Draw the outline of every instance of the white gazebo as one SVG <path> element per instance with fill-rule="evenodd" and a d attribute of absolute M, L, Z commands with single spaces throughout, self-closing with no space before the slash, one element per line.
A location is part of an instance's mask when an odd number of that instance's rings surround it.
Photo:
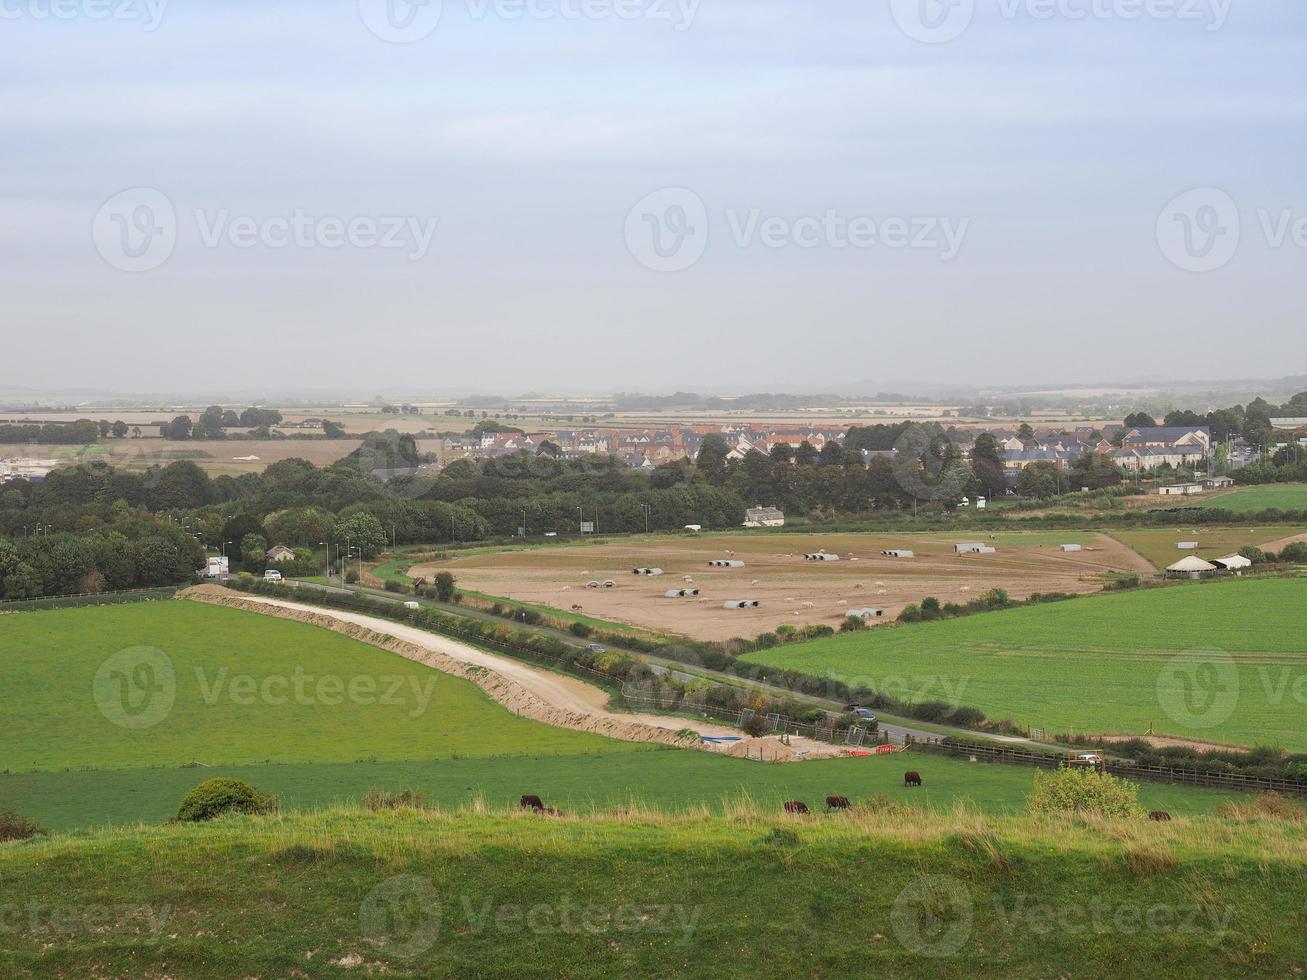
<path fill-rule="evenodd" d="M 1250 559 L 1238 554 L 1235 554 L 1221 558 L 1213 559 L 1213 563 L 1220 568 L 1240 574 L 1245 570 L 1253 567 L 1253 563 Z"/>
<path fill-rule="evenodd" d="M 1180 560 L 1167 568 L 1168 573 L 1187 576 L 1194 579 L 1215 573 L 1218 569 L 1217 565 L 1208 562 L 1195 555 L 1191 555 Z"/>

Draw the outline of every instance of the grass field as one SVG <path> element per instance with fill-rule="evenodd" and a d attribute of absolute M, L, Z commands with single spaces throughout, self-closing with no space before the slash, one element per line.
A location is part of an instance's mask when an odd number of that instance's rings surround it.
<path fill-rule="evenodd" d="M 1307 484 L 1292 483 L 1245 487 L 1217 494 L 1205 494 L 1182 505 L 1188 507 L 1209 507 L 1225 509 L 1241 514 L 1256 513 L 1269 509 L 1290 510 L 1307 510 Z"/>
<path fill-rule="evenodd" d="M 1307 751 L 1307 643 L 1307 580 L 1301 579 L 1239 579 L 1093 597 L 938 622 L 845 635 L 747 655 L 749 661 L 862 683 L 916 700 L 937 698 L 980 708 L 990 716 L 1057 731 L 1142 733 L 1153 723 L 1156 733 L 1240 744 L 1276 744 Z"/>
<path fill-rule="evenodd" d="M 667 811 L 704 806 L 720 811 L 726 803 L 746 797 L 775 810 L 787 799 L 819 801 L 832 794 L 858 798 L 880 795 L 934 809 L 948 808 L 965 801 L 990 814 L 1019 812 L 1030 790 L 1033 770 L 1017 766 L 977 764 L 931 755 L 839 759 L 772 765 L 689 750 L 664 749 L 655 751 L 354 764 L 314 764 L 0 775 L 0 809 L 12 807 L 51 830 L 68 831 L 108 825 L 158 824 L 175 815 L 179 801 L 196 783 L 214 776 L 233 776 L 279 796 L 286 807 L 305 810 L 358 801 L 369 789 L 418 790 L 440 806 L 455 807 L 483 800 L 490 805 L 503 806 L 533 792 L 570 813 L 627 805 L 633 801 Z M 1144 783 L 1140 795 L 1148 809 L 1164 809 L 1177 815 L 1209 812 L 1232 796 L 1218 791 Z M 919 789 L 904 789 L 901 776 L 909 767 L 922 773 L 926 784 Z"/>
<path fill-rule="evenodd" d="M 190 763 L 228 765 L 266 762 L 352 762 L 359 759 L 402 760 L 503 755 L 633 751 L 641 747 L 517 718 L 473 685 L 333 632 L 298 623 L 196 603 L 169 602 L 25 613 L 0 617 L 0 716 L 0 769 L 119 768 Z"/>
<path fill-rule="evenodd" d="M 1195 554 L 1208 559 L 1231 554 L 1246 546 L 1267 547 L 1302 533 L 1303 529 L 1283 526 L 1250 528 L 1197 526 L 1193 528 L 1178 528 L 1139 530 L 1114 530 L 1109 532 L 1112 537 L 1140 554 L 1157 569 L 1164 569 L 1187 555 Z M 1199 542 L 1198 551 L 1181 551 L 1176 547 L 1180 542 Z"/>
<path fill-rule="evenodd" d="M 754 636 L 783 624 L 840 624 L 849 608 L 880 607 L 891 618 L 907 604 L 932 594 L 945 601 L 964 602 L 992 588 L 1003 588 L 1016 597 L 1047 591 L 1086 592 L 1098 590 L 1107 571 L 1150 573 L 1152 568 L 1134 552 L 1105 535 L 1077 531 L 983 534 L 972 531 L 953 534 L 775 533 L 645 536 L 607 542 L 457 554 L 446 561 L 415 564 L 410 574 L 427 577 L 442 569 L 455 574 L 460 588 L 667 633 L 712 640 Z M 993 555 L 957 555 L 954 544 L 982 539 L 998 549 Z M 838 562 L 808 562 L 803 555 L 821 550 L 841 556 Z M 666 591 L 690 587 L 701 589 L 701 596 L 667 599 Z M 708 568 L 709 559 L 741 559 L 743 568 Z M 760 600 L 758 608 L 724 609 L 725 600 Z M 656 577 L 632 576 L 632 567 L 660 567 L 666 574 Z M 886 549 L 911 549 L 916 557 L 900 560 L 883 556 Z M 587 581 L 614 580 L 615 588 L 587 589 Z M 1058 544 L 1082 544 L 1082 552 L 1063 553 Z"/>
<path fill-rule="evenodd" d="M 1293 976 L 1307 960 L 1307 931 L 1302 930 L 1307 858 L 1301 825 L 1282 820 L 1245 823 L 1213 817 L 1173 822 L 1042 820 L 884 810 L 790 819 L 740 805 L 724 819 L 702 814 L 546 819 L 523 813 L 330 810 L 319 814 L 249 818 L 0 846 L 6 915 L 0 934 L 0 973 L 10 977 L 337 977 L 343 975 L 417 977 L 757 977 L 878 976 L 943 978 Z"/>

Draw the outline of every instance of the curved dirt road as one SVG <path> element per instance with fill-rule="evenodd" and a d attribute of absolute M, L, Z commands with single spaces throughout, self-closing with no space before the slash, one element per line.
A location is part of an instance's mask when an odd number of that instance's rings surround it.
<path fill-rule="evenodd" d="M 200 586 L 183 593 L 183 597 L 253 611 L 275 607 L 311 621 L 332 621 L 404 641 L 400 647 L 387 647 L 400 655 L 441 670 L 440 658 L 492 673 L 554 711 L 549 713 L 532 712 L 530 704 L 518 703 L 511 690 L 499 690 L 475 676 L 467 676 L 508 708 L 546 723 L 592 731 L 625 740 L 669 742 L 671 734 L 687 729 L 708 737 L 741 737 L 740 730 L 707 720 L 642 713 L 615 712 L 608 709 L 608 693 L 573 677 L 543 669 L 408 625 L 364 614 L 229 591 L 215 586 Z M 779 761 L 838 756 L 843 752 L 838 746 L 794 736 L 786 747 L 775 738 L 747 739 L 723 746 L 703 742 L 700 748 Z M 412 648 L 437 654 L 436 658 L 421 657 Z M 574 723 L 588 719 L 598 724 Z"/>

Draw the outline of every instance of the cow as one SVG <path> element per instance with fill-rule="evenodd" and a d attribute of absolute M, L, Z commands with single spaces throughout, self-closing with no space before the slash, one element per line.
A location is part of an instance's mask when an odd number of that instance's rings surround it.
<path fill-rule="evenodd" d="M 804 802 L 800 801 L 788 801 L 784 803 L 784 810 L 786 813 L 806 815 L 811 812 Z"/>
<path fill-rule="evenodd" d="M 551 806 L 546 808 L 542 811 L 544 815 L 557 817 L 561 817 L 562 813 L 561 809 Z"/>
<path fill-rule="evenodd" d="M 921 775 L 915 771 L 906 771 L 904 777 L 904 783 L 905 787 L 919 787 L 923 785 L 923 781 Z"/>
<path fill-rule="evenodd" d="M 540 812 L 544 812 L 544 806 L 540 797 L 536 795 L 523 795 L 520 799 L 520 807 L 526 809 L 531 809 Z"/>
<path fill-rule="evenodd" d="M 1165 811 L 1152 811 L 1149 815 L 1149 820 L 1157 822 L 1168 822 L 1172 820 L 1171 815 Z"/>
<path fill-rule="evenodd" d="M 834 810 L 848 810 L 851 805 L 847 797 L 841 796 L 826 796 L 826 803 L 827 812 Z"/>

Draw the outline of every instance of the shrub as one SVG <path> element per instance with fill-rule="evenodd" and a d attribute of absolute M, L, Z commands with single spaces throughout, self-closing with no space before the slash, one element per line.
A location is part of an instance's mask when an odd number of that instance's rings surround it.
<path fill-rule="evenodd" d="M 401 593 L 406 591 L 404 584 L 395 580 L 387 579 L 384 583 L 385 591 L 392 593 Z"/>
<path fill-rule="evenodd" d="M 942 618 L 942 612 L 941 605 L 937 597 L 928 596 L 920 603 L 920 611 L 922 620 L 930 621 Z"/>
<path fill-rule="evenodd" d="M 1116 817 L 1135 817 L 1143 813 L 1137 801 L 1138 785 L 1092 769 L 1069 767 L 1050 772 L 1037 772 L 1027 806 L 1029 812 L 1035 814 L 1079 813 Z"/>
<path fill-rule="evenodd" d="M 593 632 L 593 628 L 582 622 L 572 622 L 568 628 L 569 632 L 574 636 L 581 638 L 588 638 Z"/>
<path fill-rule="evenodd" d="M 26 818 L 19 816 L 15 811 L 7 811 L 0 814 L 0 842 L 19 841 L 27 840 L 40 835 L 47 835 L 48 831 Z"/>
<path fill-rule="evenodd" d="M 804 634 L 807 638 L 812 639 L 834 635 L 834 629 L 828 625 L 822 624 L 810 624 L 804 627 Z"/>
<path fill-rule="evenodd" d="M 1307 542 L 1295 542 L 1286 546 L 1280 553 L 1278 557 L 1281 562 L 1296 564 L 1307 564 Z"/>
<path fill-rule="evenodd" d="M 346 573 L 345 578 L 346 584 L 357 584 L 359 580 L 359 573 L 355 570 L 351 569 Z"/>
<path fill-rule="evenodd" d="M 772 729 L 771 723 L 763 713 L 756 711 L 745 720 L 743 725 L 743 729 L 745 733 L 752 737 L 761 737 L 770 733 Z"/>
<path fill-rule="evenodd" d="M 272 812 L 276 807 L 276 798 L 263 793 L 246 783 L 231 778 L 215 778 L 202 783 L 190 791 L 184 798 L 179 809 L 177 820 L 183 822 L 198 822 L 212 819 L 230 812 L 252 814 Z"/>
<path fill-rule="evenodd" d="M 773 648 L 779 645 L 780 641 L 776 633 L 770 632 L 764 632 L 757 637 L 754 641 L 754 646 L 759 650 L 764 650 Z"/>
<path fill-rule="evenodd" d="M 858 616 L 847 616 L 841 624 L 840 629 L 840 633 L 858 632 L 867 629 L 867 624 L 863 618 Z"/>
<path fill-rule="evenodd" d="M 922 621 L 923 617 L 921 607 L 914 603 L 910 603 L 904 607 L 898 618 L 899 621 L 905 623 L 913 623 Z"/>
<path fill-rule="evenodd" d="M 451 602 L 454 598 L 456 590 L 456 581 L 454 576 L 447 571 L 437 572 L 433 580 L 433 585 L 436 592 L 436 598 L 440 601 L 446 603 Z"/>

